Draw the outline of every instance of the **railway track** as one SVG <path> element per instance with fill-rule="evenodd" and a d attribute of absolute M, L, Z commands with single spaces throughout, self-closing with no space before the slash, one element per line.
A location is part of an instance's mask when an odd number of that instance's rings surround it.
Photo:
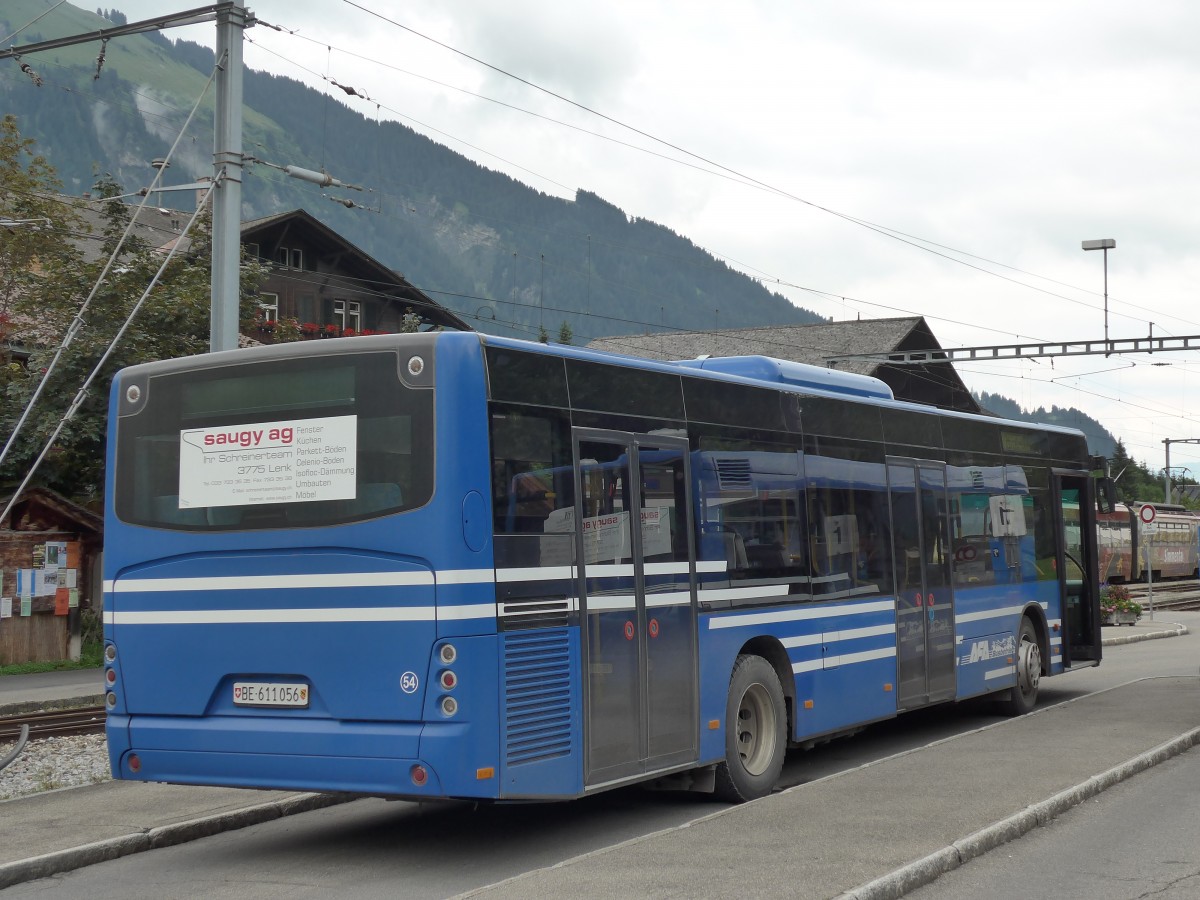
<path fill-rule="evenodd" d="M 1200 583 L 1192 579 L 1180 581 L 1159 582 L 1153 583 L 1153 593 L 1155 611 L 1172 609 L 1186 611 L 1200 611 Z M 1150 587 L 1143 583 L 1127 584 L 1131 598 L 1144 606 L 1148 603 Z"/>
<path fill-rule="evenodd" d="M 18 740 L 22 725 L 29 725 L 29 739 L 34 740 L 47 737 L 95 733 L 104 730 L 106 714 L 103 706 L 93 706 L 74 709 L 52 711 L 0 717 L 0 744 Z"/>

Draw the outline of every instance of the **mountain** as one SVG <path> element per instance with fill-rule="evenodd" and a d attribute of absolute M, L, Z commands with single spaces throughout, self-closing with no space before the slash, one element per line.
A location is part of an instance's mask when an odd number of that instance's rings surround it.
<path fill-rule="evenodd" d="M 1027 412 L 1014 401 L 1004 396 L 982 392 L 971 392 L 973 396 L 983 409 L 998 416 L 1019 421 L 1050 424 L 1076 428 L 1086 435 L 1090 453 L 1111 458 L 1115 456 L 1116 438 L 1099 422 L 1078 409 L 1053 406 L 1048 411 L 1043 407 Z"/>
<path fill-rule="evenodd" d="M 723 327 L 820 322 L 824 318 L 796 306 L 662 225 L 632 216 L 581 187 L 572 201 L 548 195 L 473 162 L 398 123 L 377 121 L 293 79 L 247 70 L 244 74 L 244 152 L 273 165 L 247 165 L 243 191 L 243 218 L 250 219 L 302 207 L 483 330 L 535 337 L 542 326 L 553 336 L 566 321 L 580 344 L 595 337 L 688 327 L 718 319 Z M 149 160 L 165 157 L 213 69 L 214 54 L 206 47 L 154 33 L 112 39 L 103 49 L 104 63 L 98 70 L 96 43 L 24 56 L 44 83 L 39 88 L 15 65 L 0 66 L 0 108 L 17 116 L 22 134 L 56 167 L 69 194 L 89 191 L 99 173 L 110 173 L 130 192 L 150 183 Z M 116 10 L 86 11 L 64 4 L 20 34 L 17 45 L 124 24 L 127 17 Z M 210 174 L 213 111 L 209 101 L 184 139 L 165 182 L 179 184 Z M 333 173 L 343 182 L 370 187 L 373 193 L 338 192 L 366 208 L 348 209 L 323 196 L 318 187 L 288 178 L 277 167 L 286 164 Z M 46 12 L 49 0 L 7 0 L 0 9 L 0 33 L 8 34 Z M 156 203 L 187 208 L 177 193 Z"/>

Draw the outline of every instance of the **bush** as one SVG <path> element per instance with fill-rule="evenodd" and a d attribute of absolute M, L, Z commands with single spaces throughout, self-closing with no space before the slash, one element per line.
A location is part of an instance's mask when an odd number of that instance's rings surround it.
<path fill-rule="evenodd" d="M 1102 587 L 1100 596 L 1101 602 L 1101 614 L 1106 617 L 1114 615 L 1119 612 L 1132 613 L 1136 616 L 1140 617 L 1142 609 L 1141 605 L 1131 599 L 1128 588 L 1123 585 L 1111 585 L 1107 584 Z"/>

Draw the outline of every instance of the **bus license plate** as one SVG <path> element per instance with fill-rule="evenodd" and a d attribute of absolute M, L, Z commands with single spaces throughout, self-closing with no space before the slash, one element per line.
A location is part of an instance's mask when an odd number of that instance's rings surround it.
<path fill-rule="evenodd" d="M 279 707 L 308 707 L 309 689 L 305 684 L 289 683 L 236 682 L 233 686 L 233 701 L 235 705 Z"/>

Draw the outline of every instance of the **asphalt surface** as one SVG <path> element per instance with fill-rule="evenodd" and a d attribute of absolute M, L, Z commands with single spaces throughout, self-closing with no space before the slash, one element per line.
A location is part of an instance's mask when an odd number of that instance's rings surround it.
<path fill-rule="evenodd" d="M 463 896 L 554 898 L 575 894 L 586 883 L 590 894 L 618 896 L 838 896 L 860 900 L 899 896 L 1032 829 L 1111 786 L 1200 743 L 1200 677 L 1165 677 L 1143 679 L 878 761 L 674 828 L 609 847 L 473 891 Z M 5 838 L 0 843 L 0 888 L 138 852 L 187 841 L 351 799 L 343 796 L 115 782 L 52 792 L 0 803 Z M 66 702 L 79 681 L 39 676 L 10 676 L 0 679 L 0 712 L 35 702 Z M 1105 645 L 1174 636 L 1187 631 L 1160 618 L 1106 631 Z M 797 821 L 805 822 L 803 842 L 796 841 Z"/>

